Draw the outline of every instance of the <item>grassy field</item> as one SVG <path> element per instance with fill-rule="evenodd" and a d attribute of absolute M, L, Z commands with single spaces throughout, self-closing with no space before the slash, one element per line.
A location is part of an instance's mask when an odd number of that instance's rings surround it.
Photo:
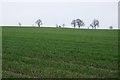
<path fill-rule="evenodd" d="M 14 78 L 23 77 L 45 78 L 43 77 L 52 78 L 68 78 L 66 77 L 73 78 L 71 77 L 78 78 L 99 78 L 103 77 L 106 78 L 114 78 L 118 77 L 118 71 L 117 73 L 118 67 L 118 31 L 116 30 L 92 30 L 74 29 L 70 29 L 50 28 L 33 28 L 7 27 L 3 27 L 2 30 L 2 34 L 3 42 L 2 47 L 3 45 L 2 57 L 3 65 L 2 63 L 3 73 L 3 78 L 7 78 L 12 77 Z"/>
<path fill-rule="evenodd" d="M 0 80 L 2 77 L 2 27 L 0 25 Z"/>

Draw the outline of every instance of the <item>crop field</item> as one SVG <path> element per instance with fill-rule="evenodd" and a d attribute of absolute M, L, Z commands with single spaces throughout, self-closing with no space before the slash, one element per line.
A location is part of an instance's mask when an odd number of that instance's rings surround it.
<path fill-rule="evenodd" d="M 118 76 L 118 31 L 116 30 L 97 30 L 77 29 L 56 28 L 42 28 L 28 27 L 2 27 L 2 77 L 5 78 L 117 78 Z"/>

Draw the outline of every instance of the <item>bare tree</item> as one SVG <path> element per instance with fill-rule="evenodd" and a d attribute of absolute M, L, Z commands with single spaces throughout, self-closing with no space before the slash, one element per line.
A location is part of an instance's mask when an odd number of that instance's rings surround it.
<path fill-rule="evenodd" d="M 22 24 L 20 22 L 17 24 L 21 27 Z"/>
<path fill-rule="evenodd" d="M 61 25 L 59 25 L 59 28 L 61 28 Z"/>
<path fill-rule="evenodd" d="M 43 24 L 41 19 L 39 19 L 35 22 L 38 26 L 39 27 Z"/>
<path fill-rule="evenodd" d="M 56 24 L 56 28 L 58 28 L 58 24 Z"/>
<path fill-rule="evenodd" d="M 62 24 L 63 28 L 65 25 L 66 24 Z"/>
<path fill-rule="evenodd" d="M 71 22 L 71 26 L 72 24 L 75 29 L 76 25 L 76 20 L 74 20 Z"/>
<path fill-rule="evenodd" d="M 113 29 L 113 26 L 110 26 L 109 29 Z"/>
<path fill-rule="evenodd" d="M 78 25 L 79 29 L 80 27 L 85 25 L 83 21 L 80 19 L 76 19 L 76 24 Z"/>
<path fill-rule="evenodd" d="M 92 24 L 89 25 L 92 27 L 93 30 L 94 26 L 93 24 Z"/>
<path fill-rule="evenodd" d="M 93 24 L 90 24 L 91 27 L 96 29 L 96 27 L 99 27 L 99 20 L 94 19 L 92 23 Z"/>

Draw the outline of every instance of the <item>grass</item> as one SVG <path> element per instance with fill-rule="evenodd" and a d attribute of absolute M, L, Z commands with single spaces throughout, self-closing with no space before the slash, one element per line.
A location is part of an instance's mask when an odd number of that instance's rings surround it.
<path fill-rule="evenodd" d="M 0 25 L 0 80 L 2 77 L 2 27 Z"/>
<path fill-rule="evenodd" d="M 2 56 L 3 66 L 2 64 L 3 72 L 3 78 L 10 78 L 8 77 L 17 78 L 26 78 L 24 77 L 31 78 L 31 77 L 38 78 L 67 78 L 99 78 L 117 78 L 118 76 L 118 31 L 116 30 L 90 30 L 78 29 L 74 29 L 46 28 L 40 28 L 12 27 L 3 27 L 2 30 L 3 45 Z"/>

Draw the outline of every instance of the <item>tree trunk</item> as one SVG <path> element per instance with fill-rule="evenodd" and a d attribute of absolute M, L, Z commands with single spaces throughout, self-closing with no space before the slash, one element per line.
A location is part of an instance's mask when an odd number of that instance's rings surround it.
<path fill-rule="evenodd" d="M 74 27 L 75 29 L 75 25 L 74 23 Z"/>
<path fill-rule="evenodd" d="M 40 27 L 40 24 L 38 24 L 38 27 Z"/>

